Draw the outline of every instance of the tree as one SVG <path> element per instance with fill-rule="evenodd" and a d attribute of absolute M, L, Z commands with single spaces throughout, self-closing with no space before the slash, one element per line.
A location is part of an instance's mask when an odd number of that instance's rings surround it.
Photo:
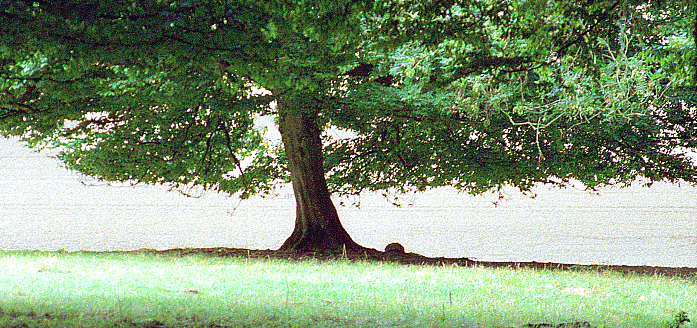
<path fill-rule="evenodd" d="M 592 189 L 607 184 L 627 184 L 641 176 L 654 180 L 697 182 L 697 167 L 690 153 L 697 145 L 695 74 L 696 7 L 691 1 L 663 1 L 647 4 L 630 1 L 401 1 L 203 1 L 68 1 L 4 1 L 0 15 L 0 130 L 7 135 L 20 135 L 32 145 L 61 146 L 61 156 L 67 167 L 104 180 L 171 184 L 179 189 L 195 186 L 246 196 L 270 190 L 277 183 L 292 181 L 297 204 L 295 229 L 281 250 L 362 250 L 343 228 L 329 195 L 388 189 L 403 192 L 449 185 L 474 194 L 511 185 L 525 191 L 538 183 L 567 184 L 574 178 Z M 261 115 L 275 115 L 282 137 L 282 148 L 266 142 L 253 120 Z M 336 140 L 324 133 L 330 127 L 350 131 L 354 137 Z"/>

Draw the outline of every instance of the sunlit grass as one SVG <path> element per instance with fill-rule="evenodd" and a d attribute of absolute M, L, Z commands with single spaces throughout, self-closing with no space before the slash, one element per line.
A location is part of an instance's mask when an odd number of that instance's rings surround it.
<path fill-rule="evenodd" d="M 142 254 L 104 254 L 10 251 L 0 251 L 0 326 L 116 326 L 129 327 L 162 326 L 185 327 L 200 326 L 437 326 L 516 327 L 531 323 L 587 322 L 595 326 L 614 327 L 666 327 L 679 311 L 685 311 L 690 318 L 697 318 L 697 280 L 659 277 L 629 276 L 604 272 L 553 272 L 528 269 L 502 269 L 422 266 L 409 266 L 381 263 L 336 261 L 330 262 L 309 261 L 297 262 L 274 260 L 211 257 L 200 255 L 179 257 Z M 697 327 L 692 323 L 685 323 L 681 327 Z"/>

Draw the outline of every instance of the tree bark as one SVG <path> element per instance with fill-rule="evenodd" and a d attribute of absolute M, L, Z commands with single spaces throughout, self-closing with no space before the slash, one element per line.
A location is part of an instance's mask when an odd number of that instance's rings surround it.
<path fill-rule="evenodd" d="M 303 252 L 316 251 L 322 252 L 333 251 L 355 251 L 364 249 L 353 241 L 340 222 L 336 209 L 330 197 L 324 174 L 322 148 L 316 114 L 290 108 L 285 108 L 284 104 L 279 101 L 277 108 L 279 115 L 279 126 L 288 162 L 296 203 L 296 218 L 294 231 L 279 250 L 290 250 Z"/>

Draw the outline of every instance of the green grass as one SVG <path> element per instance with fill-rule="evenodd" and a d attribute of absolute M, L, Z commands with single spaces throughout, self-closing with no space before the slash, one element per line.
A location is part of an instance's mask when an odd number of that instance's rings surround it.
<path fill-rule="evenodd" d="M 348 262 L 291 261 L 211 257 L 199 255 L 178 257 L 143 254 L 69 253 L 26 251 L 0 251 L 0 327 L 221 327 L 335 326 L 518 327 L 530 323 L 588 322 L 598 327 L 669 327 L 681 310 L 691 319 L 697 319 L 697 279 L 636 276 L 583 271 L 553 272 L 528 269 L 502 269 L 420 266 L 406 266 L 386 263 Z M 680 327 L 697 327 L 694 322 L 686 322 Z"/>

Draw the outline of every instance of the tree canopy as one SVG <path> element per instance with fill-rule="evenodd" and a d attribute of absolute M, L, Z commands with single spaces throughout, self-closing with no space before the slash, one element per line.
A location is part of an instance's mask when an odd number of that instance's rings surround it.
<path fill-rule="evenodd" d="M 277 183 L 292 181 L 298 198 L 320 198 L 332 193 L 353 194 L 368 190 L 420 190 L 448 185 L 475 194 L 509 185 L 524 191 L 539 183 L 566 184 L 575 179 L 592 188 L 608 184 L 627 184 L 637 179 L 697 182 L 697 167 L 692 153 L 696 147 L 697 7 L 692 1 L 520 1 L 516 0 L 270 1 L 219 0 L 115 1 L 72 0 L 64 1 L 0 1 L 0 132 L 20 136 L 34 145 L 60 146 L 67 167 L 104 180 L 172 184 L 177 187 L 200 186 L 246 197 L 272 188 Z M 283 145 L 271 144 L 255 124 L 256 117 L 275 115 L 283 137 Z M 330 128 L 348 131 L 342 139 L 323 132 Z M 307 205 L 326 217 L 327 203 Z M 301 185 L 321 193 L 299 195 Z"/>

